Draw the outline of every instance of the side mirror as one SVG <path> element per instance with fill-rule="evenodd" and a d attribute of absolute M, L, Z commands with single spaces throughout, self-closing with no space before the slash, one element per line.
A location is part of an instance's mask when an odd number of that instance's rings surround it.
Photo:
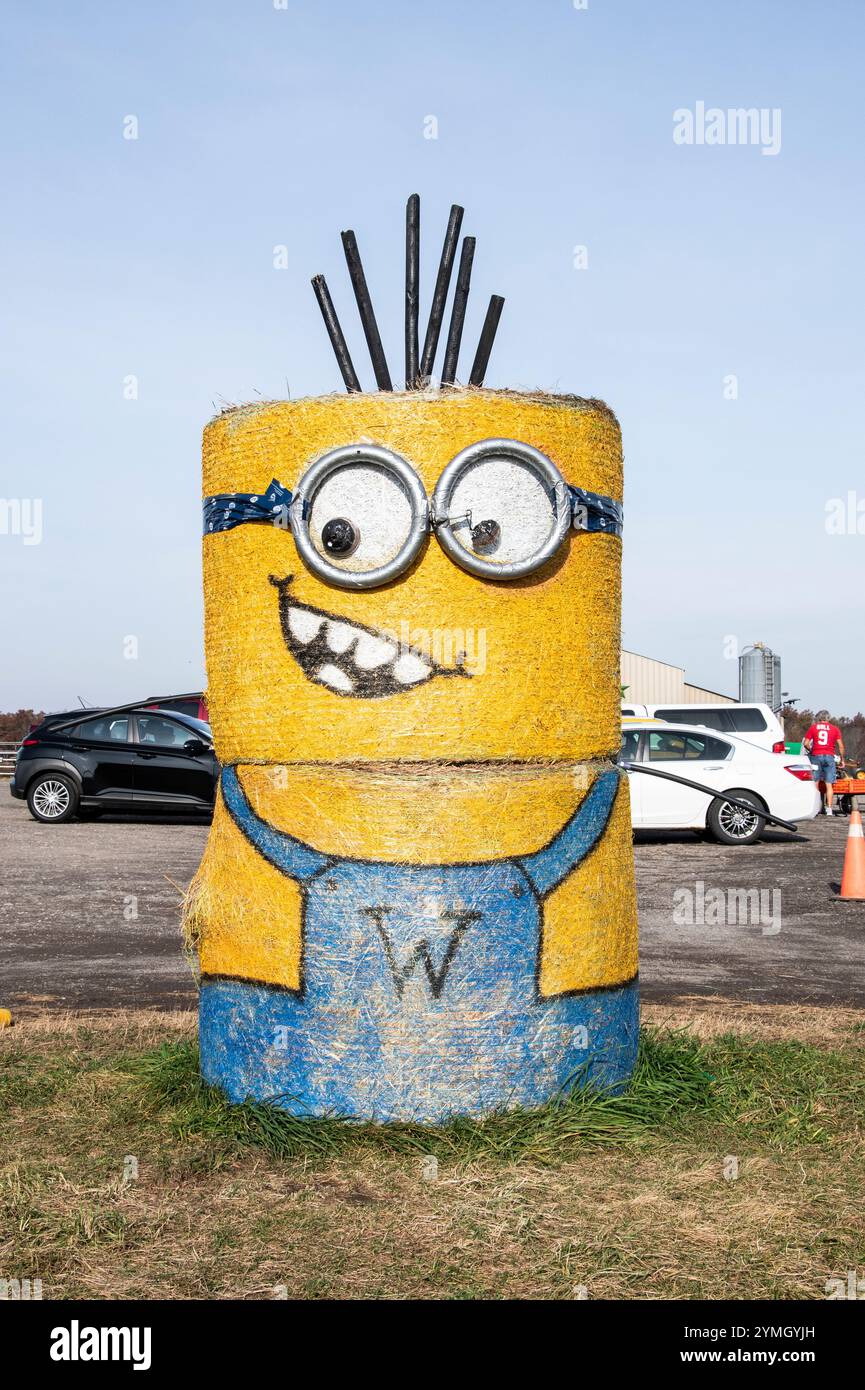
<path fill-rule="evenodd" d="M 210 747 L 200 739 L 193 738 L 186 741 L 183 746 L 185 751 L 192 756 L 197 756 L 210 751 Z"/>

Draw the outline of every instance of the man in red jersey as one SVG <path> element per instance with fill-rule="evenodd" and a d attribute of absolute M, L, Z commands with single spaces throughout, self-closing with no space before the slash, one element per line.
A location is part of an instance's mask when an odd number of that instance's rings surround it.
<path fill-rule="evenodd" d="M 810 726 L 803 739 L 803 748 L 809 752 L 813 770 L 813 777 L 816 782 L 824 782 L 826 791 L 826 802 L 823 814 L 832 816 L 833 812 L 833 785 L 837 778 L 836 748 L 842 761 L 846 758 L 841 730 L 829 720 L 828 711 L 822 710 L 817 713 L 814 723 Z"/>

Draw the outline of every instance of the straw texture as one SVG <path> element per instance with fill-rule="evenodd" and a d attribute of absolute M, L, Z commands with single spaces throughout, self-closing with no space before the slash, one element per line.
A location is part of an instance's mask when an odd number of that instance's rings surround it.
<path fill-rule="evenodd" d="M 439 1120 L 452 1113 L 484 1113 L 501 1105 L 539 1103 L 579 1073 L 617 1085 L 631 1070 L 636 1042 L 636 913 L 627 782 L 609 767 L 619 743 L 620 538 L 573 532 L 541 572 L 516 582 L 491 582 L 462 571 L 431 537 L 408 572 L 381 588 L 356 593 L 320 580 L 303 564 L 289 530 L 253 524 L 204 538 L 204 574 L 208 701 L 218 757 L 227 768 L 205 857 L 188 898 L 185 929 L 199 951 L 202 975 L 202 1061 L 205 1073 L 235 1098 L 268 1096 L 297 1113 L 343 1111 L 378 1119 Z M 495 437 L 527 442 L 551 458 L 571 484 L 621 500 L 622 461 L 619 423 L 600 401 L 462 388 L 454 391 L 337 396 L 236 408 L 217 417 L 204 430 L 204 495 L 263 492 L 273 477 L 292 490 L 313 459 L 340 446 L 369 442 L 393 450 L 413 464 L 430 496 L 446 464 L 467 445 Z M 284 603 L 323 615 L 324 632 L 347 625 L 400 642 L 432 663 L 434 677 L 378 698 L 346 696 L 310 678 L 286 634 Z"/>

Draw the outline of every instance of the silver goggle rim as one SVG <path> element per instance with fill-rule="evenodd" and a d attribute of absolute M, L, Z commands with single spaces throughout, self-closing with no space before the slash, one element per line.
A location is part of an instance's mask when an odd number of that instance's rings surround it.
<path fill-rule="evenodd" d="M 466 571 L 483 578 L 505 580 L 518 578 L 534 572 L 556 553 L 567 536 L 572 521 L 572 509 L 570 495 L 565 479 L 554 463 L 543 453 L 528 444 L 506 438 L 492 438 L 470 445 L 454 457 L 444 470 L 436 486 L 432 499 L 433 521 L 437 538 L 450 558 Z M 556 511 L 555 523 L 548 538 L 540 548 L 525 558 L 499 563 L 486 559 L 467 549 L 454 536 L 450 516 L 451 498 L 458 482 L 467 468 L 492 457 L 514 459 L 530 466 L 548 485 L 554 496 Z"/>
<path fill-rule="evenodd" d="M 289 511 L 289 521 L 297 549 L 307 566 L 317 575 L 327 581 L 352 590 L 363 590 L 381 586 L 401 575 L 417 556 L 429 531 L 429 505 L 424 487 L 417 473 L 403 457 L 383 447 L 366 444 L 345 446 L 329 452 L 312 463 L 303 475 L 292 498 Z M 351 571 L 330 563 L 314 546 L 309 534 L 308 521 L 315 495 L 325 480 L 345 466 L 365 464 L 382 468 L 400 481 L 408 492 L 411 508 L 411 523 L 409 533 L 399 551 L 386 563 L 368 571 Z"/>

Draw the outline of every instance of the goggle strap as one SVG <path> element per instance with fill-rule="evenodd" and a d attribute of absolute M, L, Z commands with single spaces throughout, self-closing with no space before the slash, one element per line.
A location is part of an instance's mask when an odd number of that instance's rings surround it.
<path fill-rule="evenodd" d="M 228 493 L 205 498 L 203 505 L 203 529 L 205 535 L 229 530 L 246 523 L 263 523 L 285 527 L 294 495 L 274 479 L 263 494 Z"/>
<path fill-rule="evenodd" d="M 308 514 L 307 498 L 296 497 L 274 478 L 263 494 L 228 493 L 205 498 L 203 505 L 203 529 L 205 535 L 229 530 L 243 524 L 254 523 L 286 526 L 292 502 L 301 502 L 303 519 Z M 592 533 L 603 532 L 621 536 L 623 528 L 623 508 L 613 499 L 568 484 L 573 529 Z M 430 523 L 433 530 L 453 519 L 433 514 L 430 508 Z"/>
<path fill-rule="evenodd" d="M 621 504 L 612 498 L 569 485 L 572 513 L 572 522 L 574 529 L 593 533 L 604 532 L 621 536 L 623 531 L 623 509 Z"/>

